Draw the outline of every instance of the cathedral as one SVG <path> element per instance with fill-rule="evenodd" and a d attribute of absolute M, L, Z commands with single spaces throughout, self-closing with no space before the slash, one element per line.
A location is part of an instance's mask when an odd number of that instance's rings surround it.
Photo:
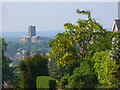
<path fill-rule="evenodd" d="M 20 42 L 35 42 L 33 43 L 37 42 L 40 42 L 40 36 L 36 36 L 36 27 L 34 26 L 29 26 L 28 29 L 28 36 L 24 36 L 20 38 Z"/>

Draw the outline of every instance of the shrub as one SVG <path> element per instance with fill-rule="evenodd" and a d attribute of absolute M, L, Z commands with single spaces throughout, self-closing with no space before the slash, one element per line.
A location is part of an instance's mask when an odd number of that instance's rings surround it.
<path fill-rule="evenodd" d="M 36 88 L 36 77 L 39 76 L 48 76 L 49 74 L 47 63 L 48 63 L 48 59 L 46 57 L 42 56 L 39 54 L 35 54 L 35 55 L 28 57 L 26 57 L 24 61 L 23 59 L 19 64 L 21 78 L 20 85 L 21 88 Z"/>
<path fill-rule="evenodd" d="M 38 76 L 36 79 L 36 88 L 51 88 L 52 90 L 56 88 L 56 80 L 50 77 L 46 76 Z"/>
<path fill-rule="evenodd" d="M 59 88 L 65 88 L 66 85 L 68 85 L 68 78 L 71 76 L 66 76 L 68 75 L 64 76 L 63 76 L 60 81 Z"/>
<path fill-rule="evenodd" d="M 68 80 L 68 86 L 67 84 L 66 88 L 95 88 L 97 83 L 97 80 L 95 75 L 93 71 L 91 66 L 89 65 L 87 61 L 84 61 L 80 63 L 80 67 L 76 68 L 74 71 L 72 76 L 70 76 L 70 78 Z"/>
<path fill-rule="evenodd" d="M 101 87 L 104 88 L 116 88 L 120 86 L 120 69 L 119 71 L 120 65 L 115 63 L 117 62 L 115 60 L 110 58 L 110 52 L 108 51 L 104 51 L 106 52 L 97 52 L 95 53 L 93 58 L 94 64 L 94 69 L 98 79 Z"/>
<path fill-rule="evenodd" d="M 80 67 L 77 67 L 75 70 L 74 68 L 73 75 L 69 76 L 70 75 L 67 75 L 61 78 L 60 84 L 59 87 L 62 88 L 95 88 L 98 82 L 96 77 L 93 71 L 92 67 L 87 60 L 85 61 L 84 61 L 80 63 Z"/>

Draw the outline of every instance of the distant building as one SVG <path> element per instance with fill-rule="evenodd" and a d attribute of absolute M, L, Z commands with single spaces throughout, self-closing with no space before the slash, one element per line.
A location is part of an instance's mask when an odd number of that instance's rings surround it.
<path fill-rule="evenodd" d="M 20 42 L 32 42 L 37 43 L 35 42 L 40 42 L 40 36 L 36 36 L 36 27 L 34 26 L 29 26 L 28 29 L 28 36 L 24 36 L 20 38 Z"/>
<path fill-rule="evenodd" d="M 31 36 L 36 36 L 36 27 L 34 26 L 29 26 L 28 29 L 28 36 L 33 37 Z"/>
<path fill-rule="evenodd" d="M 31 42 L 31 37 L 29 36 L 23 36 L 25 37 L 21 37 L 20 40 L 22 42 Z"/>
<path fill-rule="evenodd" d="M 16 53 L 16 56 L 12 59 L 17 60 L 19 60 L 24 58 L 24 55 L 20 53 Z"/>
<path fill-rule="evenodd" d="M 33 36 L 32 38 L 31 36 L 31 41 L 34 42 L 39 42 L 40 40 L 40 36 Z"/>

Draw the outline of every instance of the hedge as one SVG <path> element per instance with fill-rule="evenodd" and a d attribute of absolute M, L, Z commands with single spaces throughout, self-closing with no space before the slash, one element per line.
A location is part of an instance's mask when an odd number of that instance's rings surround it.
<path fill-rule="evenodd" d="M 56 80 L 48 76 L 38 76 L 36 79 L 36 88 L 50 88 L 55 89 L 56 87 Z"/>

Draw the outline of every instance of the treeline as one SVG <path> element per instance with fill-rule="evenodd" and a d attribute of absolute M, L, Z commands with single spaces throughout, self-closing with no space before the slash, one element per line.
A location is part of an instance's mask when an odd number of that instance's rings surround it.
<path fill-rule="evenodd" d="M 17 42 L 10 41 L 12 42 L 7 42 L 8 44 L 6 51 L 6 52 L 9 58 L 10 57 L 14 57 L 18 51 L 19 52 L 21 52 L 17 49 L 27 50 L 25 51 L 29 50 L 31 53 L 32 51 L 31 55 L 36 53 L 39 52 L 42 54 L 48 52 L 50 49 L 50 47 L 48 47 L 48 44 L 51 39 L 49 38 L 41 38 L 41 41 L 37 43 L 25 42 L 27 43 L 16 41 Z"/>

